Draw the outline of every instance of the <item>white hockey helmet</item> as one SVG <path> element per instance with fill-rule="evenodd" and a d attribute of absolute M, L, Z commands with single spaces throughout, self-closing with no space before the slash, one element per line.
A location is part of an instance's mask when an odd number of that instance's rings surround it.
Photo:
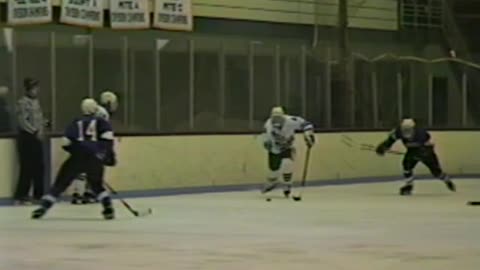
<path fill-rule="evenodd" d="M 405 118 L 407 119 L 403 119 L 401 123 L 401 127 L 406 129 L 410 129 L 414 128 L 416 124 L 414 120 L 410 118 Z"/>
<path fill-rule="evenodd" d="M 104 105 L 105 106 L 109 108 L 107 108 L 110 112 L 114 112 L 117 110 L 118 106 L 118 99 L 116 95 L 113 92 L 109 91 L 105 91 L 101 94 L 100 99 L 100 104 Z"/>
<path fill-rule="evenodd" d="M 416 124 L 414 120 L 410 118 L 406 118 L 404 119 L 403 119 L 400 125 L 401 131 L 404 137 L 409 138 L 411 138 L 413 135 Z"/>
<path fill-rule="evenodd" d="M 281 129 L 285 123 L 286 119 L 285 118 L 285 113 L 283 108 L 279 106 L 272 108 L 271 113 L 271 122 L 274 128 Z"/>
<path fill-rule="evenodd" d="M 85 115 L 91 115 L 96 113 L 98 109 L 98 105 L 96 101 L 94 99 L 90 98 L 85 98 L 87 99 L 82 100 L 81 107 L 82 113 Z"/>
<path fill-rule="evenodd" d="M 271 115 L 272 117 L 275 116 L 284 116 L 285 114 L 284 109 L 282 107 L 278 106 L 277 107 L 273 107 L 271 111 Z"/>

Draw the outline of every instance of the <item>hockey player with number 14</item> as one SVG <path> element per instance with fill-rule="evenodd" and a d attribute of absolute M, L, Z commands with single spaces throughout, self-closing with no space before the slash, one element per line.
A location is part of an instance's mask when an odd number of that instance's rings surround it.
<path fill-rule="evenodd" d="M 303 132 L 306 145 L 310 148 L 314 145 L 315 141 L 313 130 L 313 125 L 300 117 L 287 115 L 284 111 L 282 107 L 274 107 L 271 112 L 271 116 L 266 122 L 264 126 L 263 141 L 264 147 L 268 152 L 268 160 L 270 172 L 267 183 L 263 189 L 262 193 L 270 192 L 280 184 L 279 179 L 283 175 L 283 191 L 286 198 L 290 196 L 292 185 L 293 165 L 295 154 L 295 149 L 294 145 L 295 133 L 299 131 Z"/>
<path fill-rule="evenodd" d="M 95 196 L 91 188 L 87 183 L 85 174 L 81 174 L 74 180 L 73 185 L 72 204 L 86 204 L 96 202 Z M 113 92 L 109 91 L 103 91 L 100 97 L 100 104 L 95 114 L 95 116 L 99 117 L 109 122 L 112 114 L 117 110 L 118 106 L 118 98 Z"/>
<path fill-rule="evenodd" d="M 79 174 L 85 173 L 89 184 L 104 208 L 102 214 L 105 219 L 114 219 L 114 211 L 109 193 L 105 189 L 103 185 L 104 181 L 104 166 L 115 166 L 116 162 L 113 139 L 113 131 L 109 122 L 102 118 L 96 116 L 98 105 L 94 99 L 84 99 L 81 105 L 83 116 L 76 119 L 67 127 L 65 132 L 63 149 L 71 154 L 61 166 L 56 178 L 55 182 L 48 195 L 42 197 L 41 207 L 35 210 L 32 214 L 32 219 L 38 219 L 43 217 L 54 204 L 58 198 Z"/>

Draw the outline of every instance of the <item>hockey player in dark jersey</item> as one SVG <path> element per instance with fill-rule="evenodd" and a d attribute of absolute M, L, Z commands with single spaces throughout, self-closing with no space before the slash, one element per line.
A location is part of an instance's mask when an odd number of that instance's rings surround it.
<path fill-rule="evenodd" d="M 103 206 L 103 210 L 102 214 L 105 219 L 114 219 L 114 211 L 109 193 L 105 189 L 103 185 L 104 170 L 104 166 L 115 166 L 116 160 L 113 145 L 113 131 L 109 122 L 102 118 L 95 115 L 98 105 L 94 99 L 84 99 L 81 105 L 83 116 L 76 119 L 66 128 L 64 139 L 65 143 L 63 147 L 65 151 L 69 152 L 70 156 L 62 165 L 57 175 L 55 182 L 48 195 L 43 196 L 41 206 L 32 213 L 32 218 L 37 219 L 42 218 L 54 204 L 58 198 L 79 174 L 85 173 L 88 181 L 92 189 Z"/>
<path fill-rule="evenodd" d="M 93 203 L 97 202 L 97 198 L 91 188 L 87 183 L 85 174 L 81 174 L 73 181 L 73 185 L 72 204 L 84 204 Z M 95 114 L 95 116 L 102 118 L 107 121 L 110 121 L 111 115 L 117 110 L 118 106 L 118 99 L 116 95 L 112 92 L 107 90 L 107 91 L 102 92 L 101 97 L 100 95 L 99 105 Z"/>
<path fill-rule="evenodd" d="M 456 190 L 454 183 L 450 179 L 450 178 L 442 169 L 439 161 L 434 149 L 434 144 L 432 143 L 430 134 L 424 129 L 417 127 L 413 119 L 403 119 L 399 127 L 395 128 L 390 134 L 388 138 L 376 147 L 377 154 L 383 156 L 388 149 L 398 140 L 402 140 L 403 144 L 407 148 L 407 152 L 404 157 L 403 161 L 404 177 L 406 178 L 406 182 L 400 190 L 400 195 L 412 195 L 414 178 L 413 171 L 418 162 L 421 162 L 429 168 L 433 176 L 443 181 L 449 190 L 454 191 Z"/>

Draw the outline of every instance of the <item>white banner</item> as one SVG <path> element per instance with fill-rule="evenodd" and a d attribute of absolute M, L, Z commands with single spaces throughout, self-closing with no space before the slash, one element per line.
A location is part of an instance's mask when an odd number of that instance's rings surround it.
<path fill-rule="evenodd" d="M 103 0 L 63 0 L 62 3 L 61 17 L 60 20 L 63 23 L 71 24 L 80 26 L 95 27 L 103 27 L 104 16 L 103 15 Z"/>
<path fill-rule="evenodd" d="M 8 0 L 8 13 L 7 22 L 14 25 L 19 24 L 26 24 L 47 23 L 52 21 L 52 6 L 50 0 Z"/>
<path fill-rule="evenodd" d="M 111 27 L 117 29 L 144 29 L 150 27 L 150 15 L 149 10 L 148 1 L 144 0 L 110 0 L 110 17 Z"/>
<path fill-rule="evenodd" d="M 193 21 L 191 0 L 155 0 L 154 15 L 154 22 L 153 26 L 156 28 L 159 28 L 171 30 L 178 30 L 191 31 L 193 28 Z"/>

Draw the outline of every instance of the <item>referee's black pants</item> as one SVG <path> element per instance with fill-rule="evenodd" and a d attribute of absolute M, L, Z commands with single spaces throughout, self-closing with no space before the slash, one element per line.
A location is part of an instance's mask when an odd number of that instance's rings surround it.
<path fill-rule="evenodd" d="M 30 189 L 33 183 L 33 199 L 40 200 L 44 194 L 44 165 L 43 146 L 42 141 L 38 139 L 36 135 L 24 131 L 20 131 L 17 140 L 17 146 L 19 154 L 20 166 L 20 172 L 17 187 L 14 198 L 17 200 L 24 200 L 28 198 Z"/>

